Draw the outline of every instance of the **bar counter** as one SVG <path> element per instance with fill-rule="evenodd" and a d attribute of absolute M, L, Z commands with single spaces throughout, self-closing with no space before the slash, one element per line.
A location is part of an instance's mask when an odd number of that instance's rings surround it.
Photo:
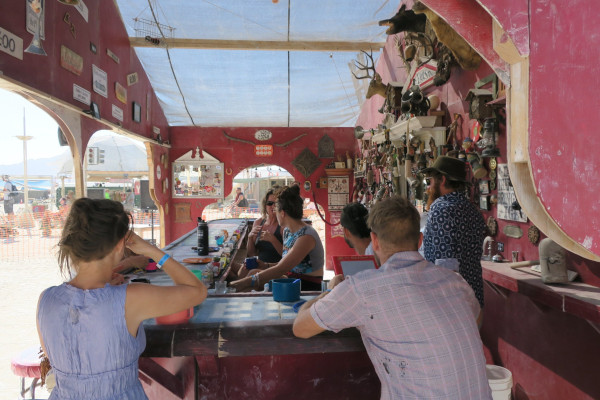
<path fill-rule="evenodd" d="M 293 308 L 294 303 L 274 302 L 270 293 L 257 292 L 217 295 L 209 289 L 209 297 L 194 309 L 194 315 L 187 323 L 174 325 L 159 325 L 152 319 L 144 322 L 147 341 L 146 349 L 140 358 L 140 377 L 145 390 L 150 399 L 270 399 L 283 398 L 292 399 L 315 398 L 340 399 L 378 399 L 380 395 L 380 383 L 364 348 L 359 332 L 354 328 L 335 333 L 327 331 L 310 339 L 300 339 L 293 336 L 292 327 L 296 314 Z M 195 229 L 163 249 L 179 261 L 191 257 L 200 257 L 190 248 L 196 245 Z M 240 231 L 240 238 L 231 253 L 232 260 L 245 256 L 245 237 L 249 231 L 246 224 Z M 170 278 L 161 271 L 142 275 L 154 284 L 169 284 Z M 227 223 L 222 220 L 209 223 L 209 233 L 211 238 Z M 302 292 L 301 299 L 306 300 L 313 298 L 319 292 Z M 200 269 L 203 265 L 183 264 L 190 269 Z M 241 221 L 232 220 L 227 222 L 236 225 Z M 225 279 L 226 269 L 218 279 Z M 210 255 L 220 255 L 222 249 Z"/>

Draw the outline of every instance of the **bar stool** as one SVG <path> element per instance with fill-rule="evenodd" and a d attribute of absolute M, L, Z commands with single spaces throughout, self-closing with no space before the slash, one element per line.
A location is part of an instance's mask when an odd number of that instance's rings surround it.
<path fill-rule="evenodd" d="M 26 349 L 20 353 L 11 360 L 11 369 L 13 373 L 21 378 L 21 386 L 20 399 L 25 399 L 25 395 L 28 391 L 31 396 L 30 399 L 35 399 L 35 388 L 41 386 L 41 372 L 39 354 L 40 345 Z M 26 378 L 32 378 L 31 384 L 26 387 Z"/>

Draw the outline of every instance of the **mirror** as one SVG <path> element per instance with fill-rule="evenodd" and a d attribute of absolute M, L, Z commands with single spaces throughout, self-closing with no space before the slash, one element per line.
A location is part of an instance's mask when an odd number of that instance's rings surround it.
<path fill-rule="evenodd" d="M 199 156 L 193 157 L 193 151 L 190 152 L 173 162 L 172 193 L 173 198 L 215 198 L 222 199 L 224 196 L 223 188 L 224 184 L 224 164 L 220 162 L 215 158 L 204 152 L 201 159 Z"/>

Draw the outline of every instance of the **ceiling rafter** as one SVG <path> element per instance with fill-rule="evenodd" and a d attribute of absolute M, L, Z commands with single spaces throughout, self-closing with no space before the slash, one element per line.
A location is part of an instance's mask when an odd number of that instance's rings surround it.
<path fill-rule="evenodd" d="M 249 50 L 314 51 L 326 51 L 339 52 L 343 51 L 378 50 L 384 47 L 385 42 L 360 42 L 326 41 L 265 41 L 243 40 L 224 40 L 202 39 L 160 38 L 160 44 L 157 45 L 143 38 L 137 37 L 130 37 L 129 39 L 132 47 L 161 47 L 165 46 L 171 49 L 177 48 L 186 49 L 215 49 L 238 50 Z"/>

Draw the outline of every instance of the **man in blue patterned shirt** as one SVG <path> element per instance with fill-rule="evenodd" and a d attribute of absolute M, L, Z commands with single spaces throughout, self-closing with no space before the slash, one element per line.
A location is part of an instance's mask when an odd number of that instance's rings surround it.
<path fill-rule="evenodd" d="M 482 255 L 482 246 L 486 231 L 486 227 L 484 219 L 477 207 L 463 194 L 468 184 L 466 178 L 466 163 L 451 157 L 439 156 L 433 166 L 421 171 L 429 177 L 429 194 L 433 197 L 424 233 L 424 257 L 431 262 L 438 260 L 442 264 L 448 259 L 457 259 L 459 264 L 459 273 L 473 289 L 476 297 L 483 309 L 484 302 L 482 271 L 480 260 Z"/>

